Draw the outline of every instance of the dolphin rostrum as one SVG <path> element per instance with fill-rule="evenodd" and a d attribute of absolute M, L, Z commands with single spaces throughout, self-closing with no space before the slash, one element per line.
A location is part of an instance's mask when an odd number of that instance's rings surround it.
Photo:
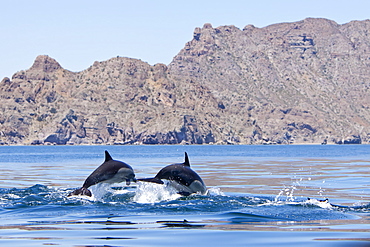
<path fill-rule="evenodd" d="M 184 163 L 172 164 L 165 167 L 160 170 L 154 178 L 148 178 L 138 179 L 138 181 L 150 182 L 154 183 L 163 184 L 165 183 L 161 179 L 170 180 L 170 185 L 176 189 L 180 195 L 188 195 L 199 192 L 202 194 L 206 194 L 206 187 L 204 183 L 198 174 L 190 168 L 190 164 L 188 156 L 185 151 L 185 159 Z"/>
<path fill-rule="evenodd" d="M 108 151 L 105 151 L 105 160 L 103 164 L 98 167 L 95 171 L 88 176 L 81 188 L 72 192 L 67 196 L 80 195 L 92 196 L 92 192 L 88 189 L 89 187 L 99 183 L 119 183 L 125 181 L 127 186 L 132 181 L 136 182 L 135 175 L 133 169 L 127 164 L 123 162 L 119 161 L 113 160 Z"/>

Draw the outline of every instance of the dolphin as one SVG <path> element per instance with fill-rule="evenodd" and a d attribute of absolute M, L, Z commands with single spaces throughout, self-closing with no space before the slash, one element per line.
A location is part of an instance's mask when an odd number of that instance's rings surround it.
<path fill-rule="evenodd" d="M 88 188 L 93 185 L 100 183 L 108 183 L 110 184 L 115 183 L 119 183 L 125 181 L 127 186 L 132 181 L 136 182 L 135 175 L 133 170 L 130 165 L 120 161 L 113 160 L 108 151 L 105 151 L 105 160 L 103 164 L 99 166 L 96 170 L 89 175 L 80 189 L 76 189 L 67 196 L 80 195 L 92 196 L 91 192 Z"/>
<path fill-rule="evenodd" d="M 165 167 L 160 170 L 154 178 L 146 178 L 138 179 L 138 181 L 150 182 L 160 184 L 164 184 L 163 178 L 170 181 L 170 185 L 176 189 L 180 195 L 188 195 L 199 192 L 202 194 L 206 194 L 206 187 L 204 183 L 198 174 L 190 168 L 190 164 L 188 156 L 185 151 L 185 159 L 184 163 L 172 164 Z"/>

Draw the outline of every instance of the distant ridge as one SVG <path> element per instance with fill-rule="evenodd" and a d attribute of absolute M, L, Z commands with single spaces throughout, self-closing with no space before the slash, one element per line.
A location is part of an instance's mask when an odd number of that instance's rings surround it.
<path fill-rule="evenodd" d="M 211 24 L 206 24 L 201 28 L 195 28 L 193 37 L 175 57 L 169 65 L 159 64 L 152 66 L 140 60 L 122 57 L 117 57 L 96 63 L 82 72 L 72 72 L 65 69 L 54 59 L 44 55 L 38 56 L 30 69 L 15 73 L 12 78 L 4 78 L 0 83 L 0 98 L 2 114 L 0 118 L 0 144 L 6 145 L 19 144 L 47 145 L 52 144 L 239 144 L 366 144 L 370 142 L 370 20 L 354 21 L 341 25 L 326 19 L 308 18 L 299 22 L 275 24 L 260 29 L 248 24 L 242 30 L 233 26 L 221 26 L 214 29 Z"/>

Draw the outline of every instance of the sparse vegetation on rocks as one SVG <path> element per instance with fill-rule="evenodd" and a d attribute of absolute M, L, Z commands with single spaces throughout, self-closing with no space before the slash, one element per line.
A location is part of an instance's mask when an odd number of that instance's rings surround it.
<path fill-rule="evenodd" d="M 259 28 L 249 25 L 242 30 L 233 26 L 221 26 L 214 29 L 210 23 L 195 29 L 194 36 L 176 56 L 169 65 L 159 64 L 152 66 L 140 60 L 116 56 L 106 61 L 96 62 L 86 70 L 79 72 L 72 72 L 65 69 L 55 60 L 45 55 L 38 56 L 30 69 L 15 73 L 12 78 L 4 78 L 0 83 L 0 105 L 2 113 L 0 117 L 0 144 L 167 144 L 295 144 L 299 143 L 346 144 L 370 143 L 370 20 L 356 21 L 341 25 L 326 19 L 309 18 L 299 22 L 275 24 L 264 28 Z"/>

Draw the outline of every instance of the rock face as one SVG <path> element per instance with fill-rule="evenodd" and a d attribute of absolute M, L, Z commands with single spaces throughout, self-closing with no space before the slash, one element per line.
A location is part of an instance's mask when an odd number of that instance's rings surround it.
<path fill-rule="evenodd" d="M 249 24 L 242 30 L 232 26 L 212 27 L 210 23 L 195 29 L 193 40 L 187 43 L 169 65 L 159 64 L 152 66 L 140 60 L 118 57 L 101 62 L 96 62 L 86 70 L 77 73 L 66 70 L 55 60 L 47 56 L 38 56 L 30 69 L 15 73 L 11 79 L 5 77 L 0 83 L 0 107 L 3 113 L 0 117 L 0 144 L 214 144 L 263 144 L 328 143 L 349 144 L 370 143 L 370 21 L 354 21 L 341 26 L 330 20 L 309 18 L 299 22 L 278 24 L 259 29 Z"/>

